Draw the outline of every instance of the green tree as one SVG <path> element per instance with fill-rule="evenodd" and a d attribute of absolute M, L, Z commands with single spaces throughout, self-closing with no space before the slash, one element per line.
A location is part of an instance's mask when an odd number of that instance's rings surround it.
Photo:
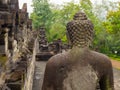
<path fill-rule="evenodd" d="M 103 13 L 105 9 L 106 11 L 111 10 L 108 8 L 111 8 L 110 4 L 107 4 L 107 2 L 108 1 L 102 0 L 105 1 L 105 5 L 98 6 L 94 6 L 91 2 L 90 0 L 80 0 L 80 2 L 78 4 L 74 3 L 74 0 L 68 3 L 63 4 L 65 5 L 59 6 L 51 5 L 48 0 L 33 0 L 33 3 L 34 11 L 31 15 L 32 21 L 33 19 L 33 24 L 36 29 L 38 29 L 41 27 L 45 27 L 47 30 L 47 36 L 49 41 L 55 40 L 59 38 L 66 42 L 67 41 L 66 34 L 66 25 L 68 21 L 72 20 L 74 14 L 80 10 L 85 12 L 91 21 L 93 22 L 95 31 L 94 39 L 92 48 L 95 49 L 99 49 L 97 50 L 103 53 L 111 53 L 115 51 L 117 49 L 118 51 L 119 47 L 115 47 L 118 45 L 119 41 L 120 40 L 117 40 L 119 37 L 113 39 L 113 38 L 115 35 L 119 35 L 120 36 L 118 32 L 119 24 L 118 19 L 119 21 L 119 13 L 120 11 L 113 11 L 108 14 L 106 22 L 103 23 L 104 20 L 100 18 L 99 14 L 95 14 L 98 13 Z M 111 43 L 115 40 L 116 40 L 115 43 Z M 93 9 L 96 7 L 97 7 L 97 9 Z M 111 32 L 113 33 L 115 34 L 111 34 Z"/>
<path fill-rule="evenodd" d="M 79 7 L 79 5 L 74 3 L 73 0 L 72 2 L 66 3 L 61 7 L 63 8 L 52 8 L 52 11 L 54 16 L 53 17 L 53 21 L 54 21 L 52 25 L 51 26 L 50 32 L 51 38 L 51 40 L 58 39 L 56 38 L 61 38 L 62 40 L 62 41 L 66 42 L 67 41 L 66 34 L 66 25 L 68 21 L 72 20 L 74 14 L 80 10 Z"/>
<path fill-rule="evenodd" d="M 114 11 L 110 11 L 107 16 L 107 19 L 105 23 L 106 28 L 109 33 L 111 33 L 115 34 L 120 32 L 120 19 L 119 21 L 120 17 L 120 4 L 118 9 Z"/>
<path fill-rule="evenodd" d="M 106 22 L 105 20 L 104 25 L 106 29 L 106 30 L 109 35 L 110 39 L 109 37 L 109 42 L 108 47 L 109 47 L 111 52 L 114 53 L 116 51 L 119 53 L 116 53 L 120 55 L 120 39 L 119 41 L 120 35 L 120 20 L 119 22 L 120 16 L 119 18 L 120 14 L 120 3 L 118 9 L 113 11 L 109 11 L 107 17 Z"/>
<path fill-rule="evenodd" d="M 33 9 L 33 13 L 31 14 L 31 18 L 33 21 L 33 25 L 35 29 L 40 29 L 38 28 L 43 27 L 47 29 L 47 32 L 49 32 L 49 27 L 50 29 L 51 22 L 50 22 L 52 18 L 52 12 L 50 8 L 50 6 L 48 2 L 48 0 L 33 0 L 33 5 L 31 6 L 35 7 Z"/>

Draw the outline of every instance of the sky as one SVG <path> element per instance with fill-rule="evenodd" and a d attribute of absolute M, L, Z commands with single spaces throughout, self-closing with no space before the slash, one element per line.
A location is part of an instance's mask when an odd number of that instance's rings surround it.
<path fill-rule="evenodd" d="M 19 0 L 19 5 L 21 9 L 23 4 L 23 3 L 27 3 L 28 8 L 28 12 L 31 13 L 33 9 L 31 6 L 32 2 L 32 0 Z M 65 2 L 70 2 L 72 0 L 50 0 L 50 3 L 59 4 L 60 5 L 64 3 Z M 80 0 L 75 0 L 76 2 Z"/>
<path fill-rule="evenodd" d="M 27 8 L 29 13 L 31 13 L 33 9 L 31 6 L 32 4 L 32 0 L 19 0 L 19 5 L 21 9 L 23 4 L 23 3 L 27 3 Z"/>
<path fill-rule="evenodd" d="M 31 6 L 32 2 L 32 0 L 19 0 L 19 4 L 20 8 L 22 7 L 23 3 L 27 3 L 28 8 L 28 12 L 31 13 L 33 9 Z M 60 5 L 66 3 L 64 2 L 69 2 L 73 0 L 50 0 L 50 3 L 59 4 Z M 101 0 L 90 0 L 93 2 L 97 1 L 97 3 L 100 3 Z M 118 0 L 109 0 L 114 2 L 115 1 L 120 1 Z M 75 2 L 79 2 L 79 0 L 74 0 Z"/>

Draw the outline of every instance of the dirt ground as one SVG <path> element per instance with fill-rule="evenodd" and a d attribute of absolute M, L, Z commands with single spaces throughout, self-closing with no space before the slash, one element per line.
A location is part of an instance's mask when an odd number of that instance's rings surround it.
<path fill-rule="evenodd" d="M 113 66 L 114 78 L 114 82 L 115 90 L 120 90 L 120 61 L 111 60 Z"/>
<path fill-rule="evenodd" d="M 113 67 L 118 68 L 116 69 L 120 69 L 120 61 L 111 60 Z"/>

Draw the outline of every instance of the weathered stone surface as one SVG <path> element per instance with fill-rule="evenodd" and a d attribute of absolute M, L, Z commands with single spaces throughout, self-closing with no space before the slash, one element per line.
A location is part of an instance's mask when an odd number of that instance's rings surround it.
<path fill-rule="evenodd" d="M 18 0 L 0 0 L 0 50 L 0 54 L 5 53 L 5 54 L 8 59 L 5 65 L 4 64 L 4 69 L 1 75 L 0 76 L 0 81 L 4 82 L 2 83 L 0 83 L 1 87 L 4 86 L 10 86 L 8 87 L 12 90 L 20 90 L 21 87 L 23 83 L 19 83 L 19 84 L 17 83 L 23 81 L 25 82 L 24 76 L 26 73 L 28 66 L 29 61 L 27 55 L 31 55 L 33 52 L 33 47 L 35 39 L 33 35 L 32 26 L 32 21 L 29 19 L 27 11 L 27 5 L 26 3 L 24 4 L 22 9 L 19 9 L 19 5 Z M 30 45 L 32 41 L 31 51 L 29 50 L 28 45 L 29 43 Z M 13 87 L 15 87 L 18 89 L 13 89 Z"/>
<path fill-rule="evenodd" d="M 68 41 L 70 41 L 72 46 L 76 46 L 81 47 L 89 46 L 91 43 L 93 36 L 94 33 L 93 28 L 94 28 L 92 22 L 91 21 L 87 19 L 87 17 L 84 13 L 80 11 L 81 12 L 79 12 L 74 15 L 74 19 L 72 21 L 68 22 L 67 26 L 67 30 L 68 36 L 70 40 Z"/>
<path fill-rule="evenodd" d="M 100 53 L 93 51 L 88 48 L 89 47 L 92 40 L 93 34 L 93 25 L 90 20 L 88 20 L 86 16 L 83 12 L 79 12 L 75 14 L 74 18 L 75 19 L 67 24 L 67 30 L 70 43 L 71 41 L 72 48 L 70 51 L 59 54 L 56 55 L 51 58 L 50 59 L 47 63 L 45 72 L 42 90 L 96 90 L 98 85 L 100 85 L 100 89 L 103 90 L 114 90 L 113 73 L 112 66 L 110 61 L 108 57 Z M 103 68 L 105 69 L 102 69 Z"/>
<path fill-rule="evenodd" d="M 42 90 L 42 86 L 44 75 L 45 68 L 46 64 L 46 61 L 36 61 L 35 66 L 35 68 L 33 80 L 33 84 L 32 88 L 33 86 L 32 90 Z"/>
<path fill-rule="evenodd" d="M 0 45 L 0 55 L 5 54 L 5 45 Z"/>

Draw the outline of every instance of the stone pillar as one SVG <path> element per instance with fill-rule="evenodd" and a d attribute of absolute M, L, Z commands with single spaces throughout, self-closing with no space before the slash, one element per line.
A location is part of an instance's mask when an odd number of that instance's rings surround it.
<path fill-rule="evenodd" d="M 42 45 L 47 45 L 47 41 L 45 32 L 45 28 L 40 28 L 39 33 L 39 37 L 38 35 L 39 39 L 39 44 Z"/>
<path fill-rule="evenodd" d="M 4 37 L 5 45 L 5 50 L 6 56 L 9 56 L 9 52 L 8 47 L 9 44 L 8 43 L 9 36 L 8 35 L 9 29 L 7 28 L 5 28 L 5 32 L 6 32 L 4 36 L 5 38 Z"/>

